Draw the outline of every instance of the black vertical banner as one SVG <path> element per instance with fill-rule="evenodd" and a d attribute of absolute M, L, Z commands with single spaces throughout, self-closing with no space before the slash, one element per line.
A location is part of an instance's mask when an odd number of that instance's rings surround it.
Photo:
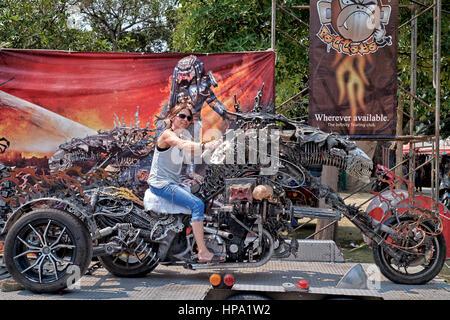
<path fill-rule="evenodd" d="M 333 132 L 354 137 L 395 137 L 397 98 L 397 58 L 398 0 L 310 0 L 310 60 L 309 124 L 328 132 Z"/>

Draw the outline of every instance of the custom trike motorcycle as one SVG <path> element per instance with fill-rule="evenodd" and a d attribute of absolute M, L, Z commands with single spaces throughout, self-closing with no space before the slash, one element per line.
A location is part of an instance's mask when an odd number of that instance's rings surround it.
<path fill-rule="evenodd" d="M 9 195 L 10 211 L 4 214 L 5 222 L 2 233 L 6 237 L 4 251 L 6 265 L 13 278 L 29 290 L 36 292 L 54 292 L 70 286 L 75 274 L 83 276 L 95 255 L 103 266 L 114 275 L 122 277 L 144 276 L 160 265 L 181 265 L 191 269 L 233 269 L 258 267 L 275 257 L 282 258 L 297 253 L 297 240 L 289 239 L 293 218 L 338 219 L 343 215 L 348 218 L 367 236 L 373 240 L 373 251 L 375 262 L 386 277 L 395 282 L 409 284 L 423 284 L 435 277 L 443 266 L 446 250 L 439 217 L 431 211 L 407 210 L 399 214 L 393 212 L 391 218 L 381 224 L 353 205 L 348 205 L 332 190 L 311 174 L 308 168 L 315 165 L 336 166 L 361 179 L 369 179 L 373 163 L 354 143 L 334 134 L 325 132 L 279 115 L 263 111 L 260 103 L 261 90 L 250 113 L 241 113 L 238 104 L 235 112 L 228 112 L 229 117 L 234 118 L 235 128 L 227 131 L 217 149 L 211 154 L 205 154 L 206 170 L 202 184 L 192 191 L 204 201 L 206 210 L 204 223 L 205 241 L 210 249 L 225 256 L 225 260 L 217 263 L 202 263 L 197 261 L 197 250 L 190 224 L 190 214 L 158 199 L 129 177 L 141 174 L 138 163 L 145 160 L 147 169 L 152 157 L 155 137 L 148 128 L 118 126 L 112 130 L 99 132 L 96 136 L 73 140 L 61 146 L 48 162 L 53 173 L 38 175 L 33 170 L 5 168 L 2 173 L 3 192 L 14 189 L 14 195 Z M 73 165 L 78 161 L 95 163 L 87 172 Z M 311 200 L 324 198 L 330 208 L 318 208 Z"/>

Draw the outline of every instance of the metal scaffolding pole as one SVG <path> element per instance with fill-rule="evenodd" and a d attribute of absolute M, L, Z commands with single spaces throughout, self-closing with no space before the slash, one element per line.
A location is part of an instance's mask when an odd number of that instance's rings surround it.
<path fill-rule="evenodd" d="M 272 5 L 271 24 L 271 49 L 274 50 L 275 50 L 275 43 L 276 37 L 275 39 L 276 27 L 276 0 L 272 0 Z"/>
<path fill-rule="evenodd" d="M 436 197 L 435 206 L 435 210 L 438 210 L 439 202 L 439 163 L 440 123 L 440 65 L 441 51 L 440 53 L 441 45 L 440 46 L 441 38 L 441 7 L 442 5 L 441 0 L 434 0 L 435 5 L 433 9 L 434 33 L 433 59 L 434 63 L 433 64 L 434 68 L 433 77 L 436 94 L 435 101 L 435 141 L 436 145 L 435 152 L 436 150 L 434 180 L 435 184 L 435 195 Z"/>
<path fill-rule="evenodd" d="M 409 133 L 412 137 L 414 134 L 414 127 L 415 123 L 414 114 L 414 107 L 417 85 L 417 25 L 418 27 L 417 19 L 413 19 L 411 22 L 411 47 L 410 70 L 410 115 L 409 113 L 410 120 Z M 411 141 L 409 151 L 409 175 L 408 179 L 415 184 L 415 172 L 411 169 L 415 169 L 415 164 L 414 143 L 415 142 Z M 417 15 L 417 8 L 415 5 L 411 10 L 411 14 L 413 17 Z M 412 197 L 410 197 L 410 204 L 412 200 Z M 411 193 L 414 190 L 410 190 Z"/>

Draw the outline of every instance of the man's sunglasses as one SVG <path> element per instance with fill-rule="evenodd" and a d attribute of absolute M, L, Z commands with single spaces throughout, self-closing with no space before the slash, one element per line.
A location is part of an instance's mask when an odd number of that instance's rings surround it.
<path fill-rule="evenodd" d="M 177 116 L 182 119 L 186 119 L 190 122 L 192 120 L 192 116 L 184 114 L 178 114 Z"/>

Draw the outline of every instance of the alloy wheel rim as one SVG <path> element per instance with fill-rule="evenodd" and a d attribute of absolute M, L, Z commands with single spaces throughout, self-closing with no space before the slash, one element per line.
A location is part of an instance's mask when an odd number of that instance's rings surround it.
<path fill-rule="evenodd" d="M 30 281 L 42 284 L 57 281 L 63 277 L 67 272 L 70 266 L 74 265 L 74 261 L 77 247 L 76 248 L 74 237 L 66 227 L 59 222 L 51 219 L 40 220 L 29 223 L 20 230 L 15 241 L 13 259 L 20 273 Z"/>

